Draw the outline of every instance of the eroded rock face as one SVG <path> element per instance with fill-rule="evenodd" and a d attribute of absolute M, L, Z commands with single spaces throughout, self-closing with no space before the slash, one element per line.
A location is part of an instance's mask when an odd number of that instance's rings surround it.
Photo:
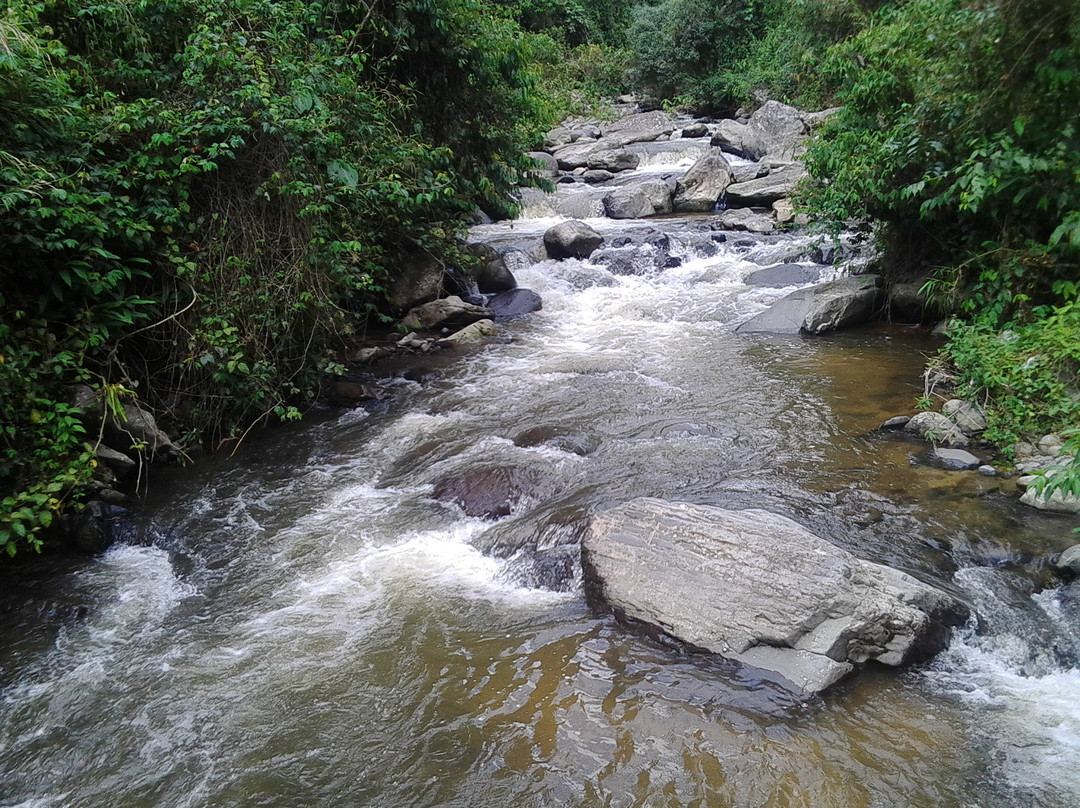
<path fill-rule="evenodd" d="M 862 323 L 869 319 L 876 310 L 883 281 L 878 275 L 863 275 L 838 280 L 796 291 L 782 298 L 767 309 L 740 325 L 736 330 L 740 333 L 761 332 L 787 334 L 803 333 L 818 334 Z"/>
<path fill-rule="evenodd" d="M 789 161 L 799 158 L 804 150 L 805 141 L 809 133 L 809 127 L 803 119 L 804 114 L 794 108 L 776 101 L 768 101 L 750 117 L 748 128 L 754 140 L 753 145 L 757 153 L 749 154 L 756 160 L 768 155 L 770 158 Z"/>
<path fill-rule="evenodd" d="M 949 595 L 902 572 L 859 559 L 782 516 L 759 510 L 737 511 L 641 497 L 593 517 L 581 546 L 588 594 L 594 605 L 613 610 L 619 617 L 641 621 L 692 646 L 776 672 L 807 692 L 824 690 L 868 660 L 899 666 L 926 659 L 946 647 L 950 627 L 966 621 L 969 610 Z"/>
<path fill-rule="evenodd" d="M 675 210 L 689 212 L 707 212 L 712 210 L 720 197 L 732 182 L 732 174 L 730 166 L 719 152 L 714 152 L 698 159 L 677 184 L 673 205 Z"/>
<path fill-rule="evenodd" d="M 743 182 L 736 183 L 727 188 L 727 200 L 730 205 L 747 206 L 760 204 L 771 205 L 778 200 L 790 197 L 799 181 L 808 175 L 800 163 L 771 170 L 766 176 Z"/>

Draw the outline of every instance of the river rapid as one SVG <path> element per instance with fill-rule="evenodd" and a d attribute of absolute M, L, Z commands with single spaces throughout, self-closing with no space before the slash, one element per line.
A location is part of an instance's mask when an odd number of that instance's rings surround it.
<path fill-rule="evenodd" d="M 681 265 L 619 275 L 588 261 L 516 261 L 517 281 L 543 295 L 544 310 L 501 326 L 502 341 L 402 370 L 379 382 L 386 399 L 372 410 L 327 411 L 298 426 L 270 431 L 237 454 L 187 470 L 154 470 L 151 497 L 120 543 L 98 558 L 29 570 L 4 582 L 0 686 L 0 806 L 386 806 L 590 806 L 1068 808 L 1080 804 L 1080 596 L 1049 576 L 1043 559 L 1071 544 L 1069 520 L 1023 509 L 1004 480 L 930 469 L 913 461 L 923 447 L 869 434 L 887 416 L 911 412 L 931 339 L 916 329 L 881 326 L 821 338 L 737 336 L 733 327 L 791 289 L 747 286 L 747 273 L 780 260 L 808 237 L 735 235 L 706 249 L 696 234 L 705 217 L 667 217 L 647 224 L 668 234 Z M 983 624 L 958 631 L 951 648 L 921 670 L 868 669 L 819 697 L 798 696 L 753 669 L 664 645 L 588 610 L 582 594 L 577 540 L 587 514 L 642 495 L 783 513 L 861 557 L 894 566 L 955 593 L 978 611 Z M 432 498 L 439 480 L 490 465 L 529 468 L 543 481 L 507 518 L 486 523 Z M 558 217 L 533 207 L 533 218 L 475 228 L 473 239 L 527 251 Z M 646 225 L 597 219 L 590 222 L 611 239 Z"/>

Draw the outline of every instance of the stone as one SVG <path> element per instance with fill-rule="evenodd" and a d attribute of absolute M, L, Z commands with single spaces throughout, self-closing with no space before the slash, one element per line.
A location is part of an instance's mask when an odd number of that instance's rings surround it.
<path fill-rule="evenodd" d="M 1031 484 L 1020 498 L 1021 503 L 1041 510 L 1058 513 L 1075 514 L 1080 513 L 1080 498 L 1073 494 L 1066 494 L 1060 490 L 1056 490 L 1048 497 L 1038 492 Z"/>
<path fill-rule="evenodd" d="M 118 479 L 122 479 L 137 468 L 138 462 L 126 454 L 115 450 L 103 444 L 99 444 L 94 451 L 98 461 L 107 465 L 113 472 Z"/>
<path fill-rule="evenodd" d="M 435 486 L 434 495 L 438 500 L 455 504 L 469 516 L 490 519 L 508 516 L 515 504 L 538 488 L 541 476 L 533 470 L 506 466 L 478 469 L 441 481 Z"/>
<path fill-rule="evenodd" d="M 887 307 L 889 318 L 892 322 L 907 323 L 921 323 L 926 313 L 926 297 L 920 293 L 922 283 L 897 283 L 892 286 L 889 291 Z"/>
<path fill-rule="evenodd" d="M 563 127 L 558 127 L 551 130 L 545 135 L 544 144 L 548 148 L 557 148 L 571 143 L 572 139 L 570 131 Z"/>
<path fill-rule="evenodd" d="M 522 288 L 517 288 L 491 296 L 487 302 L 487 307 L 493 312 L 496 319 L 505 320 L 525 315 L 542 309 L 542 300 L 539 294 L 530 289 Z"/>
<path fill-rule="evenodd" d="M 528 171 L 529 175 L 550 179 L 554 179 L 558 176 L 559 172 L 558 162 L 554 156 L 547 152 L 527 152 L 526 156 L 540 164 L 536 167 Z"/>
<path fill-rule="evenodd" d="M 835 107 L 815 112 L 801 112 L 800 116 L 809 130 L 813 130 L 819 127 L 832 115 L 840 111 L 841 107 Z"/>
<path fill-rule="evenodd" d="M 980 408 L 974 404 L 960 399 L 951 399 L 942 406 L 941 410 L 965 435 L 972 436 L 979 434 L 986 430 L 988 426 L 986 416 Z"/>
<path fill-rule="evenodd" d="M 549 257 L 554 259 L 577 258 L 587 258 L 603 241 L 603 237 L 592 228 L 583 222 L 575 220 L 571 220 L 554 226 L 546 231 L 543 237 L 544 245 Z"/>
<path fill-rule="evenodd" d="M 396 313 L 403 313 L 421 304 L 435 300 L 440 297 L 444 290 L 444 279 L 445 273 L 442 264 L 426 253 L 415 252 L 402 257 L 387 289 L 386 298 L 391 310 Z"/>
<path fill-rule="evenodd" d="M 608 143 L 601 145 L 601 141 L 589 141 L 581 143 L 576 143 L 555 149 L 553 155 L 556 159 L 558 167 L 562 170 L 567 171 L 586 167 L 590 155 L 599 151 L 618 147 L 618 143 Z"/>
<path fill-rule="evenodd" d="M 97 554 L 103 552 L 116 541 L 115 523 L 118 517 L 125 512 L 123 508 L 119 508 L 96 499 L 87 502 L 81 511 L 73 511 L 63 515 L 61 523 L 63 532 L 69 541 L 79 550 L 88 554 Z"/>
<path fill-rule="evenodd" d="M 747 156 L 759 160 L 766 156 L 776 160 L 792 161 L 800 158 L 805 150 L 805 142 L 809 133 L 809 128 L 799 110 L 771 99 L 761 106 L 749 119 L 748 127 L 752 140 L 753 151 Z"/>
<path fill-rule="evenodd" d="M 1068 574 L 1073 577 L 1080 576 L 1080 544 L 1076 544 L 1068 548 L 1064 551 L 1052 562 L 1052 566 L 1057 570 Z"/>
<path fill-rule="evenodd" d="M 715 128 L 710 141 L 711 145 L 745 159 L 758 159 L 754 155 L 763 155 L 753 133 L 747 125 L 730 119 L 726 119 L 719 122 Z"/>
<path fill-rule="evenodd" d="M 1051 433 L 1041 437 L 1037 443 L 1036 446 L 1041 455 L 1056 456 L 1062 452 L 1065 443 L 1065 439 L 1062 435 L 1055 433 Z"/>
<path fill-rule="evenodd" d="M 733 183 L 744 183 L 767 175 L 769 171 L 768 167 L 759 163 L 743 163 L 731 167 L 733 179 Z"/>
<path fill-rule="evenodd" d="M 727 189 L 726 198 L 728 205 L 734 207 L 744 207 L 756 205 L 770 206 L 776 201 L 792 196 L 798 183 L 808 174 L 801 164 L 793 164 L 772 170 L 763 177 L 745 182 L 734 183 Z"/>
<path fill-rule="evenodd" d="M 719 222 L 722 227 L 731 230 L 737 230 L 758 233 L 772 233 L 775 228 L 775 220 L 770 214 L 757 213 L 747 208 L 737 208 L 723 211 L 719 216 Z"/>
<path fill-rule="evenodd" d="M 940 413 L 930 411 L 919 413 L 912 417 L 904 427 L 905 431 L 912 433 L 921 438 L 949 447 L 961 447 L 967 445 L 968 439 L 948 417 Z"/>
<path fill-rule="evenodd" d="M 666 183 L 659 179 L 650 179 L 636 184 L 615 189 L 604 197 L 604 205 L 607 216 L 614 219 L 643 218 L 672 212 L 671 193 Z"/>
<path fill-rule="evenodd" d="M 902 572 L 857 558 L 785 517 L 759 510 L 740 511 L 641 497 L 593 517 L 581 544 L 587 596 L 594 607 L 612 610 L 618 618 L 639 621 L 694 647 L 778 673 L 803 691 L 820 692 L 871 659 L 895 667 L 924 660 L 946 647 L 950 628 L 966 620 L 969 610 L 949 595 Z"/>
<path fill-rule="evenodd" d="M 876 275 L 864 275 L 845 278 L 795 291 L 775 302 L 769 308 L 741 324 L 736 330 L 740 333 L 752 333 L 761 332 L 787 334 L 805 333 L 818 334 L 863 323 L 870 319 L 876 311 L 882 283 L 881 277 Z"/>
<path fill-rule="evenodd" d="M 491 294 L 516 288 L 517 282 L 506 263 L 506 259 L 490 246 L 479 242 L 467 244 L 467 250 L 480 259 L 479 265 L 469 269 L 468 274 L 469 279 L 475 284 L 477 291 L 483 294 Z M 468 293 L 469 289 L 459 289 L 462 294 Z"/>
<path fill-rule="evenodd" d="M 517 446 L 525 448 L 547 446 L 569 453 L 585 456 L 593 452 L 597 447 L 597 441 L 585 435 L 577 434 L 567 434 L 556 427 L 542 426 L 527 429 L 515 436 L 513 441 Z"/>
<path fill-rule="evenodd" d="M 442 328 L 457 328 L 493 316 L 491 310 L 485 307 L 467 303 L 457 296 L 451 296 L 424 304 L 411 310 L 401 322 L 404 327 L 411 330 L 428 331 L 438 330 Z"/>
<path fill-rule="evenodd" d="M 483 319 L 469 325 L 446 337 L 439 340 L 439 344 L 452 345 L 459 345 L 479 342 L 488 337 L 495 336 L 497 332 L 495 324 L 491 319 Z"/>
<path fill-rule="evenodd" d="M 794 206 L 791 200 L 787 198 L 776 200 L 772 205 L 774 215 L 778 224 L 786 224 L 794 221 L 796 217 Z"/>
<path fill-rule="evenodd" d="M 681 138 L 694 139 L 705 137 L 709 135 L 709 129 L 705 123 L 696 122 L 683 127 L 681 131 Z"/>
<path fill-rule="evenodd" d="M 822 267 L 814 265 L 794 264 L 781 264 L 750 272 L 743 281 L 749 286 L 780 288 L 791 286 L 802 285 L 819 281 L 822 273 Z"/>
<path fill-rule="evenodd" d="M 910 416 L 896 416 L 888 419 L 881 424 L 878 428 L 882 430 L 892 431 L 902 429 L 905 427 L 910 420 Z"/>
<path fill-rule="evenodd" d="M 105 439 L 107 444 L 122 451 L 135 450 L 155 459 L 178 457 L 182 454 L 167 434 L 158 427 L 154 415 L 134 403 L 128 402 L 123 404 L 124 420 L 112 416 L 105 429 Z"/>
<path fill-rule="evenodd" d="M 678 182 L 672 203 L 674 210 L 681 212 L 709 212 L 713 210 L 717 202 L 732 182 L 732 173 L 729 165 L 720 152 L 714 151 L 698 159 Z"/>
<path fill-rule="evenodd" d="M 932 451 L 932 455 L 936 462 L 946 469 L 951 470 L 968 470 L 978 468 L 981 464 L 981 460 L 973 454 L 962 449 L 935 447 Z"/>
<path fill-rule="evenodd" d="M 644 142 L 657 139 L 662 136 L 670 135 L 677 127 L 675 120 L 670 114 L 660 111 L 649 111 L 629 115 L 602 126 L 604 137 L 617 137 L 624 140 L 627 144 L 633 142 Z M 631 140 L 625 138 L 636 138 Z"/>
<path fill-rule="evenodd" d="M 582 175 L 583 181 L 590 184 L 595 184 L 605 182 L 614 178 L 614 175 L 611 171 L 602 169 L 592 169 L 585 171 Z"/>
<path fill-rule="evenodd" d="M 602 170 L 610 172 L 619 172 L 638 168 L 641 156 L 623 149 L 596 152 L 589 155 L 586 164 L 589 170 Z"/>
<path fill-rule="evenodd" d="M 997 470 L 993 465 L 985 464 L 977 467 L 977 472 L 982 476 L 991 477 L 998 476 Z"/>
<path fill-rule="evenodd" d="M 378 398 L 378 392 L 377 388 L 355 381 L 341 379 L 334 382 L 330 390 L 329 396 L 331 403 L 340 406 L 355 406 L 364 401 L 374 400 Z"/>

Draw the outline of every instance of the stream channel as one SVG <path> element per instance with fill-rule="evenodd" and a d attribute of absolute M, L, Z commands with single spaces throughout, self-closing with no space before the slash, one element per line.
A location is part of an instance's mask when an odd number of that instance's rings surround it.
<path fill-rule="evenodd" d="M 501 342 L 442 354 L 379 381 L 387 399 L 373 410 L 331 411 L 267 433 L 236 453 L 189 469 L 154 469 L 150 497 L 121 542 L 101 556 L 0 581 L 5 619 L 0 650 L 0 806 L 379 806 L 384 808 L 594 806 L 1070 808 L 1080 804 L 1080 597 L 1047 573 L 1045 557 L 1072 544 L 1070 520 L 1023 508 L 1005 479 L 931 469 L 914 461 L 924 446 L 871 434 L 884 418 L 912 411 L 925 357 L 937 344 L 921 330 L 884 325 L 818 338 L 735 335 L 733 327 L 789 290 L 744 284 L 748 272 L 788 259 L 807 236 L 728 233 L 724 243 L 700 235 L 710 216 L 673 216 L 643 221 L 588 220 L 609 239 L 663 230 L 682 264 L 657 268 L 644 247 L 631 248 L 638 274 L 615 274 L 594 262 L 521 259 L 560 216 L 541 199 L 518 222 L 477 226 L 472 237 L 516 253 L 517 281 L 543 295 L 544 310 L 501 325 Z M 930 665 L 906 671 L 871 667 L 819 697 L 797 696 L 750 668 L 670 647 L 590 612 L 582 596 L 577 541 L 588 514 L 641 495 L 778 511 L 863 558 L 896 567 L 957 594 L 981 614 L 981 631 L 969 625 Z M 490 465 L 530 469 L 541 482 L 507 517 L 491 523 L 432 498 L 438 481 Z M 676 174 L 689 164 L 687 154 L 669 152 L 636 173 Z M 576 184 L 559 193 L 587 207 L 600 191 Z"/>

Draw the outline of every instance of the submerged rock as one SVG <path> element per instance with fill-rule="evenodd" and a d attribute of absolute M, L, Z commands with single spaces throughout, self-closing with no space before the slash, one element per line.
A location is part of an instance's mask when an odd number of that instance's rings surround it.
<path fill-rule="evenodd" d="M 503 320 L 525 315 L 542 309 L 542 299 L 535 291 L 525 288 L 516 288 L 492 296 L 487 302 L 487 306 L 494 314 L 497 319 Z"/>
<path fill-rule="evenodd" d="M 514 505 L 522 499 L 536 490 L 540 482 L 540 475 L 532 470 L 515 467 L 494 467 L 474 470 L 453 478 L 446 479 L 435 486 L 434 495 L 436 499 L 458 505 L 468 516 L 493 519 L 509 515 Z"/>
<path fill-rule="evenodd" d="M 767 309 L 743 323 L 736 329 L 740 334 L 761 332 L 787 334 L 803 333 L 818 334 L 863 323 L 875 314 L 882 284 L 881 276 L 863 275 L 833 281 L 793 292 L 773 304 Z"/>
<path fill-rule="evenodd" d="M 603 243 L 603 237 L 583 221 L 571 220 L 559 224 L 547 230 L 542 238 L 548 255 L 554 259 L 577 258 L 586 258 Z"/>
<path fill-rule="evenodd" d="M 859 559 L 782 516 L 759 510 L 738 511 L 642 497 L 593 517 L 581 548 L 588 594 L 594 605 L 612 609 L 618 617 L 642 622 L 695 647 L 776 672 L 806 691 L 822 691 L 870 659 L 895 667 L 923 660 L 946 647 L 950 628 L 965 621 L 969 611 L 949 595 L 902 572 Z"/>

